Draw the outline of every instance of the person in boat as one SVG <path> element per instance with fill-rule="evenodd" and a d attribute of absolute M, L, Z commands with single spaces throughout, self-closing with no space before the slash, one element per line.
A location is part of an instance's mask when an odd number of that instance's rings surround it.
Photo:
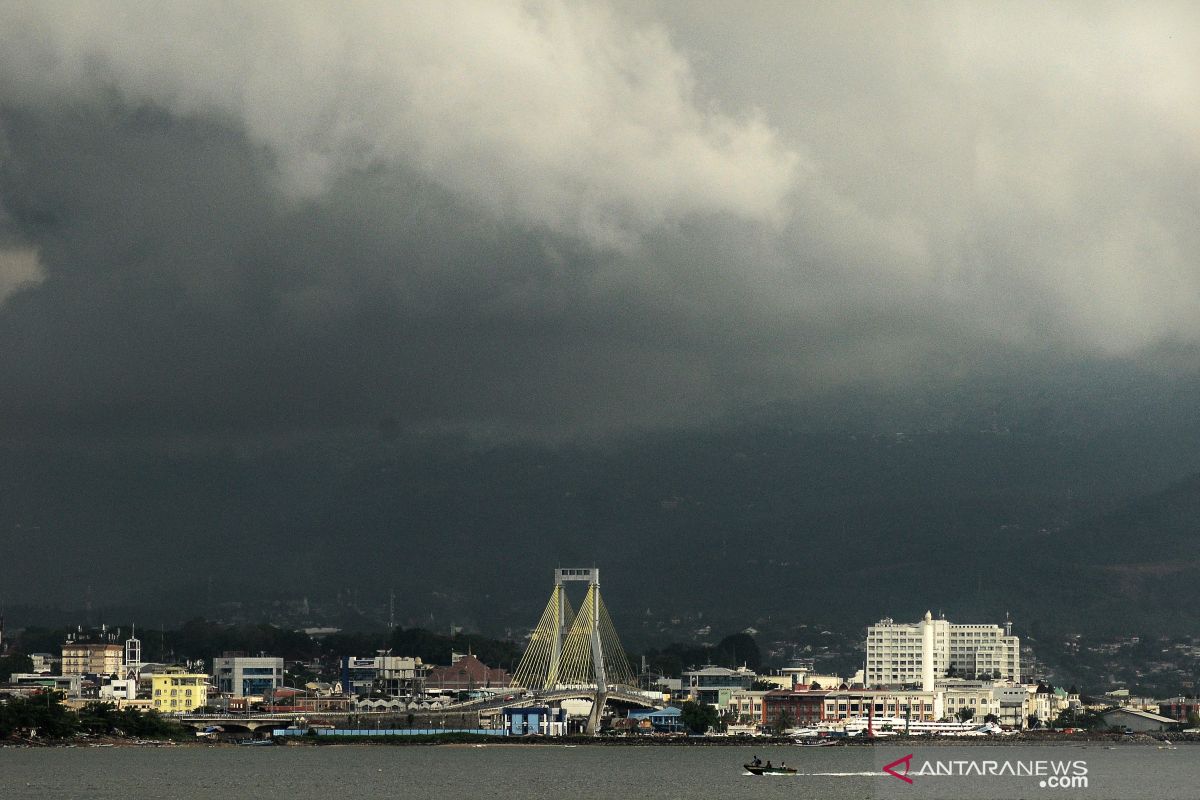
<path fill-rule="evenodd" d="M 772 769 L 772 765 L 770 760 L 767 760 L 765 768 L 768 769 Z"/>
<path fill-rule="evenodd" d="M 786 762 L 781 762 L 780 769 L 782 769 L 786 770 L 787 768 Z"/>
<path fill-rule="evenodd" d="M 752 765 L 757 767 L 762 765 L 762 761 L 755 754 L 752 761 Z"/>

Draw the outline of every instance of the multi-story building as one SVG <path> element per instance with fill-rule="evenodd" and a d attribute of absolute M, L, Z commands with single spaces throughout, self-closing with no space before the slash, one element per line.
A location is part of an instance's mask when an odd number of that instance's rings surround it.
<path fill-rule="evenodd" d="M 763 724 L 776 729 L 781 714 L 786 711 L 793 727 L 863 718 L 892 719 L 907 719 L 915 721 L 935 721 L 942 716 L 941 694 L 937 692 L 851 689 L 831 691 L 820 690 L 768 691 L 763 699 Z"/>
<path fill-rule="evenodd" d="M 69 641 L 62 646 L 62 675 L 83 675 L 87 674 L 108 676 L 122 674 L 123 647 L 115 643 L 86 643 L 75 641 Z"/>
<path fill-rule="evenodd" d="M 795 727 L 814 725 L 825 719 L 825 700 L 832 693 L 824 691 L 806 691 L 774 690 L 766 693 L 762 699 L 760 724 L 779 731 L 781 718 L 785 713 L 790 720 L 790 726 Z"/>
<path fill-rule="evenodd" d="M 733 691 L 749 689 L 757 676 L 754 672 L 744 667 L 733 669 L 708 665 L 699 670 L 685 671 L 682 675 L 682 691 L 686 692 L 691 700 L 720 708 L 726 706 Z"/>
<path fill-rule="evenodd" d="M 995 685 L 989 681 L 967 681 L 951 679 L 937 684 L 942 697 L 943 716 L 952 717 L 965 717 L 982 723 L 989 714 L 994 715 L 999 719 L 1001 709 L 1000 704 L 1000 695 Z M 962 709 L 969 709 L 969 714 L 964 713 Z"/>
<path fill-rule="evenodd" d="M 31 653 L 29 656 L 32 666 L 32 673 L 49 674 L 55 671 L 55 668 L 61 664 L 61 657 L 48 653 Z"/>
<path fill-rule="evenodd" d="M 733 716 L 734 724 L 741 726 L 755 726 L 763 722 L 764 716 L 763 708 L 767 691 L 763 690 L 736 690 L 731 692 L 726 706 L 725 711 Z"/>
<path fill-rule="evenodd" d="M 150 675 L 152 708 L 162 713 L 184 713 L 192 711 L 207 704 L 208 674 L 177 672 L 157 673 Z"/>
<path fill-rule="evenodd" d="M 934 620 L 928 611 L 923 620 L 916 623 L 897 623 L 888 617 L 869 627 L 867 632 L 865 678 L 868 686 L 920 686 L 923 691 L 933 691 L 938 678 L 950 675 L 972 678 L 986 675 L 993 678 L 1016 681 L 1020 679 L 1020 638 L 1011 634 L 1011 625 L 971 624 L 955 624 L 943 619 Z"/>
<path fill-rule="evenodd" d="M 217 691 L 237 697 L 258 696 L 266 696 L 283 686 L 284 663 L 282 658 L 265 656 L 250 657 L 228 654 L 213 660 L 214 685 Z"/>
<path fill-rule="evenodd" d="M 1196 720 L 1200 718 L 1200 699 L 1180 696 L 1160 701 L 1158 707 L 1158 713 L 1163 716 L 1170 717 L 1182 723 L 1194 724 Z"/>
<path fill-rule="evenodd" d="M 380 654 L 371 658 L 344 657 L 341 666 L 341 680 L 343 692 L 348 695 L 366 695 L 377 694 L 395 697 L 411 697 L 421 694 L 424 690 L 428 668 L 420 658 L 395 656 Z"/>

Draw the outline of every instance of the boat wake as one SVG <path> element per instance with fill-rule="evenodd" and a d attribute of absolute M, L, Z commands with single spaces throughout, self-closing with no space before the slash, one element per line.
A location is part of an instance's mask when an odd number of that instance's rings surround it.
<path fill-rule="evenodd" d="M 864 776 L 869 777 L 877 776 L 883 773 L 871 771 L 859 772 L 820 772 L 806 773 L 802 772 L 790 773 L 766 773 L 762 776 L 758 776 L 748 771 L 744 771 L 743 776 L 767 777 L 777 776 L 788 777 L 858 777 Z"/>
<path fill-rule="evenodd" d="M 798 773 L 798 775 L 805 776 L 821 776 L 840 777 L 863 776 L 876 776 L 883 773 L 872 771 L 866 771 L 864 772 L 825 772 L 803 773 Z"/>

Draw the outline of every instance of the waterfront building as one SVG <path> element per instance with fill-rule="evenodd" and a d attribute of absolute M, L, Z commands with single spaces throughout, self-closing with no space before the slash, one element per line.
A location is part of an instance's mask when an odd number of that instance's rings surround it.
<path fill-rule="evenodd" d="M 825 719 L 825 700 L 831 693 L 826 691 L 798 690 L 773 690 L 765 693 L 760 707 L 761 718 L 757 721 L 762 725 L 777 731 L 781 718 L 785 713 L 791 721 L 789 727 L 800 727 L 818 724 Z"/>
<path fill-rule="evenodd" d="M 724 710 L 733 716 L 738 726 L 752 726 L 761 723 L 764 718 L 763 708 L 764 699 L 768 692 L 764 690 L 736 690 L 731 692 Z"/>
<path fill-rule="evenodd" d="M 183 713 L 190 712 L 207 704 L 208 684 L 209 676 L 205 674 L 188 673 L 183 670 L 150 674 L 152 708 L 162 713 Z"/>
<path fill-rule="evenodd" d="M 682 720 L 682 710 L 672 705 L 661 709 L 639 709 L 631 710 L 628 714 L 629 728 L 642 732 L 669 733 L 679 733 L 684 731 L 685 727 Z"/>
<path fill-rule="evenodd" d="M 1177 727 L 1179 723 L 1173 718 L 1145 711 L 1129 708 L 1115 708 L 1100 714 L 1108 726 L 1120 728 L 1139 733 L 1171 730 Z"/>
<path fill-rule="evenodd" d="M 266 656 L 249 657 L 228 653 L 213 661 L 214 684 L 217 691 L 237 697 L 257 696 L 262 697 L 268 696 L 283 685 L 284 663 L 282 658 Z"/>
<path fill-rule="evenodd" d="M 567 713 L 566 709 L 532 706 L 509 708 L 503 709 L 503 725 L 508 734 L 517 736 L 532 735 L 561 736 L 567 734 Z"/>
<path fill-rule="evenodd" d="M 987 715 L 991 714 L 1000 719 L 1000 700 L 994 684 L 989 681 L 965 681 L 952 679 L 938 683 L 944 717 L 958 718 L 964 709 L 971 711 L 968 719 L 982 723 Z"/>
<path fill-rule="evenodd" d="M 899 686 L 920 686 L 923 691 L 933 691 L 938 678 L 955 675 L 973 679 L 982 675 L 1005 680 L 1020 680 L 1020 638 L 1011 634 L 1011 625 L 971 624 L 956 624 L 944 619 L 934 619 L 928 611 L 923 620 L 916 623 L 897 623 L 888 617 L 867 628 L 865 682 L 870 687 Z"/>
<path fill-rule="evenodd" d="M 878 718 L 907 719 L 917 721 L 935 721 L 942 716 L 941 694 L 937 692 L 854 689 L 820 690 L 770 691 L 764 696 L 762 724 L 774 728 L 778 725 L 781 713 L 786 711 L 794 728 L 861 718 Z"/>

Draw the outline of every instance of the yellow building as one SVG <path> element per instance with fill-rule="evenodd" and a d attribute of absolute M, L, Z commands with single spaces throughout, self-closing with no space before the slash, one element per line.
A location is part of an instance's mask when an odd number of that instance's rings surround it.
<path fill-rule="evenodd" d="M 207 704 L 207 689 L 209 676 L 203 674 L 179 673 L 151 674 L 152 690 L 151 694 L 152 708 L 162 713 L 181 713 L 193 711 Z"/>

